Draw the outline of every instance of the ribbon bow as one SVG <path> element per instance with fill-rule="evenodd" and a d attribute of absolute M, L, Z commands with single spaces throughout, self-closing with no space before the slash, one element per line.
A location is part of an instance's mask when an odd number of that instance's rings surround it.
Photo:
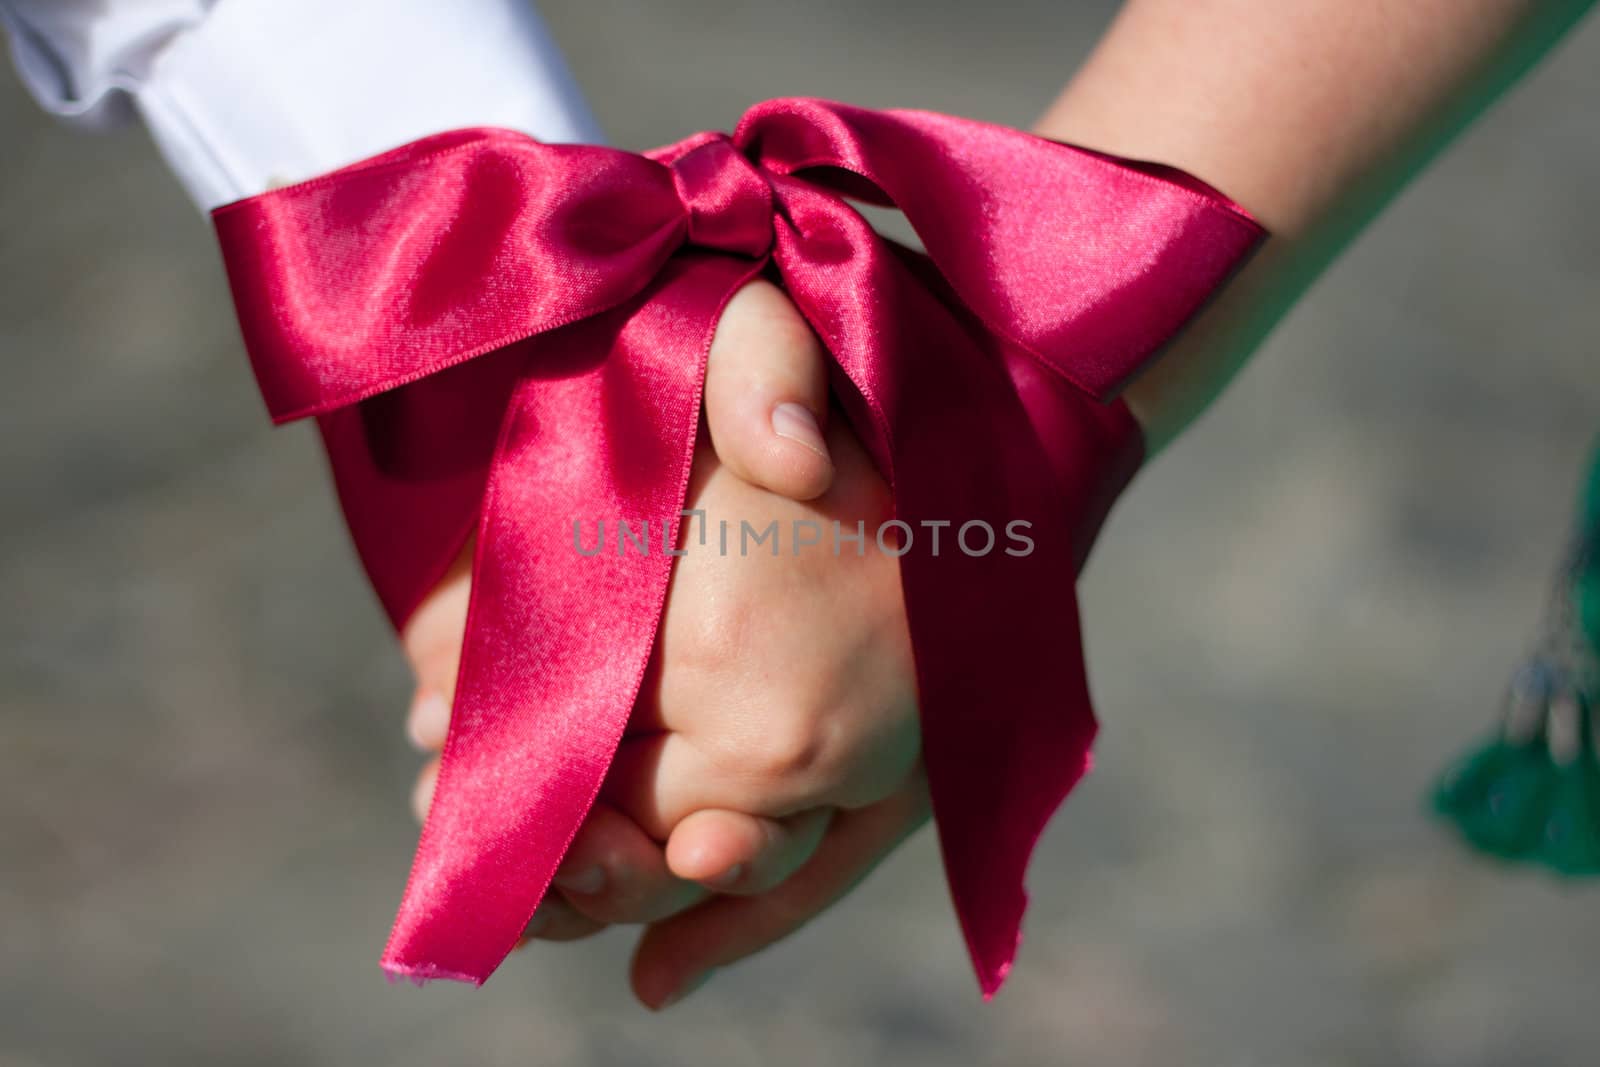
<path fill-rule="evenodd" d="M 597 794 L 636 699 L 664 603 L 672 557 L 663 551 L 580 554 L 569 536 L 574 519 L 672 520 L 683 508 L 710 336 L 725 300 L 760 271 L 773 272 L 830 352 L 839 401 L 893 491 L 897 515 L 914 533 L 900 566 L 918 679 L 925 759 L 949 884 L 984 994 L 997 989 L 1014 955 L 1025 899 L 1021 883 L 1037 834 L 1086 768 L 1095 726 L 1083 667 L 1073 583 L 1097 527 L 1141 459 L 1137 426 L 1113 394 L 1201 305 L 1264 235 L 1242 210 L 1190 176 L 955 117 L 790 98 L 751 108 L 732 136 L 708 132 L 648 153 L 541 143 L 511 131 L 470 128 L 427 138 L 325 176 L 219 208 L 214 216 L 248 352 L 274 422 L 318 417 L 350 529 L 390 620 L 400 627 L 476 526 L 472 594 L 459 681 L 439 782 L 383 964 L 391 974 L 483 982 L 513 947 Z M 845 197 L 902 210 L 924 244 L 926 256 L 879 237 Z M 998 529 L 1026 521 L 1037 550 L 1019 557 L 956 535 L 975 521 Z"/>

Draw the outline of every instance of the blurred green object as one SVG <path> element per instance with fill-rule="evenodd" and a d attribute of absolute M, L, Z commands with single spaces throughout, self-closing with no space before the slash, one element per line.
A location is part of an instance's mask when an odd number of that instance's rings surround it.
<path fill-rule="evenodd" d="M 1477 850 L 1499 859 L 1537 865 L 1569 877 L 1600 877 L 1600 683 L 1600 448 L 1596 448 L 1581 501 L 1573 546 L 1557 578 L 1541 642 L 1532 658 L 1514 676 L 1503 722 L 1491 739 L 1459 760 L 1442 778 L 1432 793 L 1432 808 Z"/>
<path fill-rule="evenodd" d="M 1590 469 L 1582 510 L 1580 537 L 1585 539 L 1574 584 L 1574 596 L 1581 630 L 1592 653 L 1600 649 L 1600 447 L 1597 447 Z"/>
<path fill-rule="evenodd" d="M 1600 765 L 1590 752 L 1566 764 L 1554 759 L 1543 739 L 1519 743 L 1498 736 L 1468 755 L 1444 777 L 1433 796 L 1434 808 L 1476 849 L 1503 860 L 1535 864 L 1569 877 L 1600 877 Z"/>

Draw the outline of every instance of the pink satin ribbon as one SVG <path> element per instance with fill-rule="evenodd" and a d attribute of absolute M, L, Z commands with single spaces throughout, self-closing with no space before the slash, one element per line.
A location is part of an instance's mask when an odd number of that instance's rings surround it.
<path fill-rule="evenodd" d="M 924 753 L 950 889 L 984 993 L 998 989 L 1017 947 L 1026 863 L 1044 824 L 1085 770 L 1095 729 L 1082 660 L 1073 583 L 1106 510 L 1142 460 L 1138 428 L 1114 394 L 1252 252 L 1264 233 L 1236 204 L 1174 169 L 1124 161 L 999 127 L 927 112 L 869 110 L 812 99 L 781 99 L 751 108 L 732 136 L 708 132 L 642 155 L 598 147 L 543 144 L 503 129 L 461 130 L 430 137 L 309 182 L 225 206 L 214 215 L 248 352 L 274 421 L 318 417 L 355 544 L 394 625 L 401 626 L 476 526 L 478 537 L 464 654 L 441 774 L 383 964 L 391 974 L 483 982 L 514 946 L 596 796 L 639 693 L 664 603 L 671 560 L 664 552 L 575 552 L 572 521 L 672 521 L 683 508 L 708 345 L 721 308 L 738 287 L 764 271 L 783 285 L 833 357 L 835 390 L 917 536 L 900 562 L 920 692 Z M 960 524 L 1031 522 L 1032 555 L 965 554 L 954 539 Z M 926 257 L 879 237 L 844 198 L 898 207 L 924 242 Z M 923 521 L 952 521 L 935 556 Z"/>

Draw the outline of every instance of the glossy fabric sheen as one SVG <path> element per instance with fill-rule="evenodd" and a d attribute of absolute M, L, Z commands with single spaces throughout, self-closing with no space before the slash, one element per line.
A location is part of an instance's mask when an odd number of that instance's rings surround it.
<path fill-rule="evenodd" d="M 726 300 L 762 272 L 784 287 L 832 355 L 835 392 L 917 535 L 901 562 L 934 811 L 953 900 L 985 995 L 999 987 L 1018 945 L 1026 862 L 1045 823 L 1086 769 L 1095 729 L 1080 647 L 1074 580 L 1108 508 L 1143 458 L 1137 426 L 1114 393 L 1194 314 L 1264 236 L 1242 209 L 1191 177 L 955 117 L 791 98 L 753 107 L 732 136 L 708 132 L 648 153 L 540 143 L 515 132 L 478 128 L 439 134 L 318 179 L 219 208 L 214 216 L 249 354 L 274 420 L 318 417 L 351 533 L 390 619 L 400 627 L 476 527 L 478 537 L 464 656 L 440 778 L 382 966 L 392 974 L 483 982 L 514 946 L 595 797 L 628 721 L 652 652 L 671 569 L 658 534 L 684 503 L 710 337 Z M 572 521 L 650 521 L 652 552 L 575 552 Z M 924 242 L 925 256 L 878 236 L 845 198 L 898 207 Z M 1003 537 L 994 552 L 970 557 L 956 546 L 958 526 L 984 519 Z M 1014 519 L 1032 522 L 1033 554 L 1007 556 L 1002 532 Z M 935 554 L 922 521 L 951 521 Z"/>

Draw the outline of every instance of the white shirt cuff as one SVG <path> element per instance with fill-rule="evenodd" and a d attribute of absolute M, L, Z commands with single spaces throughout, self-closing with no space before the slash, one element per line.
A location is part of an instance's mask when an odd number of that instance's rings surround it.
<path fill-rule="evenodd" d="M 113 30 L 130 32 L 130 5 L 109 5 L 105 13 L 48 19 L 9 12 L 14 51 L 25 79 L 50 109 L 92 120 L 106 114 L 106 96 L 130 95 L 166 158 L 197 204 L 206 209 L 331 170 L 431 133 L 468 126 L 507 126 L 548 142 L 599 142 L 603 137 L 539 16 L 525 0 L 225 0 L 204 6 L 191 2 L 165 8 L 203 9 L 180 20 L 160 6 L 137 5 L 165 34 L 132 64 L 125 60 L 97 86 L 75 86 L 83 77 L 57 77 L 50 64 L 77 75 L 73 48 Z"/>
<path fill-rule="evenodd" d="M 532 7 L 516 0 L 281 0 L 223 0 L 198 27 L 176 38 L 158 59 L 134 100 L 161 148 L 198 203 L 207 208 L 334 169 L 427 134 L 464 126 L 504 126 L 553 142 L 596 142 L 602 137 L 558 51 Z"/>

